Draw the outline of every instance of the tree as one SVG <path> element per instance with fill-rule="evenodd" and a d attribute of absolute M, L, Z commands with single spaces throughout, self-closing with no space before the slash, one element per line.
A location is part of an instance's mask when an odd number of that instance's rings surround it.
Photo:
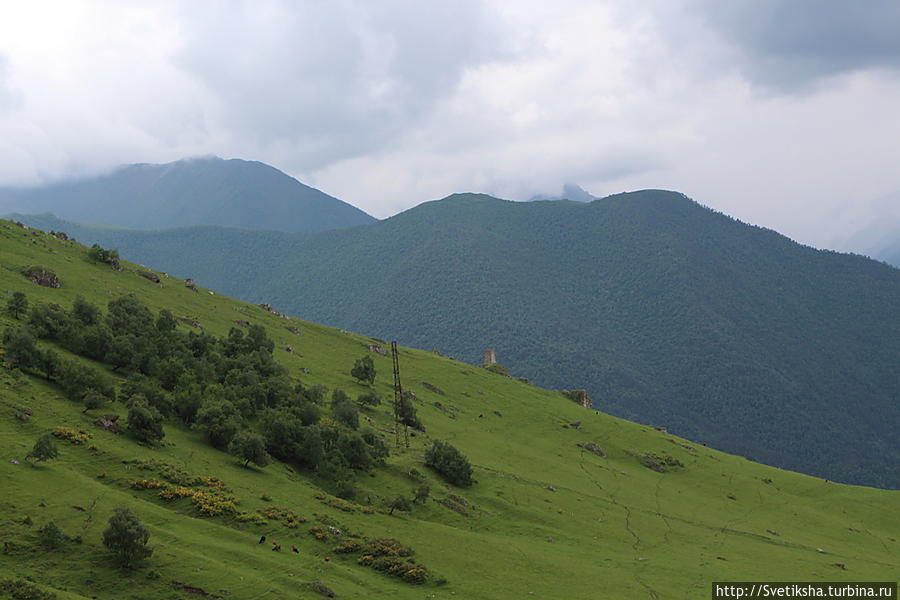
<path fill-rule="evenodd" d="M 7 301 L 7 309 L 14 318 L 18 320 L 20 316 L 26 313 L 28 306 L 27 296 L 21 290 L 13 293 L 12 297 Z"/>
<path fill-rule="evenodd" d="M 101 316 L 101 310 L 96 306 L 90 303 L 80 296 L 77 296 L 73 302 L 72 311 L 72 316 L 79 321 L 85 326 L 91 326 L 99 323 Z"/>
<path fill-rule="evenodd" d="M 414 493 L 414 503 L 425 503 L 428 498 L 430 494 L 430 489 L 428 485 L 424 484 L 418 487 L 417 487 Z"/>
<path fill-rule="evenodd" d="M 36 462 L 41 462 L 57 458 L 59 453 L 58 448 L 52 434 L 48 433 L 38 439 L 31 451 L 26 455 L 26 459 L 33 459 L 32 466 L 35 466 Z"/>
<path fill-rule="evenodd" d="M 411 500 L 402 495 L 398 495 L 397 497 L 387 503 L 387 507 L 389 508 L 389 515 L 393 514 L 394 510 L 398 510 L 408 512 L 412 509 L 412 504 Z"/>
<path fill-rule="evenodd" d="M 399 398 L 398 415 L 401 422 L 406 425 L 414 428 L 424 430 L 422 423 L 418 418 L 416 409 L 412 402 L 413 393 L 409 391 L 404 391 Z"/>
<path fill-rule="evenodd" d="M 138 394 L 131 397 L 127 423 L 129 430 L 135 438 L 142 442 L 154 444 L 162 440 L 165 434 L 162 423 L 162 414 L 154 407 L 149 405 L 142 395 Z"/>
<path fill-rule="evenodd" d="M 8 328 L 4 331 L 3 342 L 5 347 L 7 359 L 13 367 L 27 368 L 36 366 L 40 358 L 40 352 L 36 345 L 36 340 L 28 327 L 20 326 L 21 327 Z"/>
<path fill-rule="evenodd" d="M 234 405 L 230 401 L 211 398 L 207 398 L 203 403 L 197 413 L 194 425 L 203 432 L 212 445 L 218 448 L 226 448 L 233 438 L 241 428 L 243 424 L 240 415 Z"/>
<path fill-rule="evenodd" d="M 373 390 L 365 392 L 357 397 L 357 402 L 359 405 L 370 406 L 377 406 L 381 404 L 382 398 Z"/>
<path fill-rule="evenodd" d="M 362 383 L 373 384 L 376 377 L 376 371 L 374 366 L 374 362 L 371 356 L 366 355 L 361 358 L 356 360 L 353 369 L 352 367 L 350 375 Z"/>
<path fill-rule="evenodd" d="M 82 400 L 85 406 L 84 412 L 100 408 L 104 405 L 105 397 L 94 388 L 89 388 L 84 394 Z"/>
<path fill-rule="evenodd" d="M 358 409 L 355 404 L 348 400 L 341 400 L 332 404 L 332 415 L 336 422 L 340 423 L 352 429 L 358 429 L 359 425 Z"/>
<path fill-rule="evenodd" d="M 126 508 L 120 507 L 115 509 L 109 520 L 109 525 L 102 535 L 104 545 L 115 553 L 118 564 L 123 568 L 130 568 L 152 555 L 153 550 L 147 544 L 149 537 L 149 532 L 140 522 L 134 513 Z"/>
<path fill-rule="evenodd" d="M 66 539 L 66 537 L 54 522 L 50 521 L 38 531 L 39 537 L 39 542 L 42 547 L 48 550 L 52 550 L 58 548 Z"/>
<path fill-rule="evenodd" d="M 457 448 L 446 442 L 439 440 L 435 440 L 425 453 L 425 464 L 439 473 L 449 482 L 456 485 L 466 487 L 470 486 L 474 483 L 472 477 L 472 468 L 468 460 Z"/>
<path fill-rule="evenodd" d="M 228 447 L 228 452 L 233 455 L 244 461 L 244 466 L 247 467 L 251 461 L 258 466 L 263 467 L 267 465 L 270 458 L 266 451 L 266 439 L 261 435 L 255 434 L 247 430 L 243 430 L 234 436 Z"/>

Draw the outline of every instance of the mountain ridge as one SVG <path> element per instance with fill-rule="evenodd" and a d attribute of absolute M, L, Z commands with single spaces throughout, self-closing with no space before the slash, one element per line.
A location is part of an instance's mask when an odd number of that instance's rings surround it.
<path fill-rule="evenodd" d="M 587 388 L 597 406 L 622 417 L 668 428 L 677 434 L 772 464 L 843 481 L 898 487 L 897 452 L 888 424 L 897 421 L 897 368 L 900 272 L 866 258 L 805 247 L 772 230 L 746 224 L 700 205 L 677 191 L 649 190 L 611 196 L 588 203 L 562 202 L 516 203 L 478 194 L 460 194 L 427 203 L 375 224 L 302 236 L 269 237 L 252 233 L 197 231 L 143 236 L 142 248 L 154 247 L 153 264 L 251 301 L 269 302 L 292 314 L 424 348 L 434 348 L 476 364 L 488 346 L 516 373 L 551 388 Z M 241 257 L 225 257 L 227 247 L 245 247 Z M 207 263 L 196 248 L 209 242 Z"/>
<path fill-rule="evenodd" d="M 28 212 L 49 212 L 63 219 L 143 230 L 155 230 L 186 226 L 209 225 L 295 232 L 307 232 L 351 226 L 375 221 L 374 217 L 349 204 L 304 184 L 275 168 L 262 162 L 204 157 L 161 164 L 140 163 L 122 166 L 107 175 L 57 183 L 33 188 L 0 188 L 0 209 L 5 213 Z"/>

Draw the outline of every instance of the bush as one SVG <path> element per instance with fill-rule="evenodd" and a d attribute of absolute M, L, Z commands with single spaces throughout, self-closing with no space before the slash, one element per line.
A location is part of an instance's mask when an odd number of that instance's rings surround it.
<path fill-rule="evenodd" d="M 149 531 L 141 524 L 136 516 L 129 509 L 120 507 L 115 509 L 109 520 L 109 526 L 103 533 L 103 544 L 115 553 L 117 563 L 124 568 L 130 568 L 152 555 L 152 549 L 147 544 L 149 537 Z"/>
<path fill-rule="evenodd" d="M 425 464 L 439 473 L 449 482 L 458 486 L 467 487 L 473 485 L 472 468 L 467 458 L 457 449 L 449 443 L 439 440 L 435 440 L 425 453 Z"/>
<path fill-rule="evenodd" d="M 0 598 L 15 600 L 55 600 L 58 598 L 56 594 L 50 592 L 46 592 L 34 585 L 24 580 L 0 579 Z"/>
<path fill-rule="evenodd" d="M 260 467 L 266 466 L 269 461 L 269 456 L 266 451 L 266 442 L 264 437 L 258 434 L 254 434 L 247 430 L 240 432 L 233 438 L 228 447 L 229 453 L 244 461 L 245 468 L 251 462 Z"/>
<path fill-rule="evenodd" d="M 48 433 L 39 438 L 30 452 L 26 455 L 26 459 L 33 459 L 32 467 L 36 462 L 40 462 L 53 459 L 58 456 L 58 448 L 52 434 Z"/>
<path fill-rule="evenodd" d="M 357 403 L 364 406 L 377 406 L 381 404 L 382 400 L 380 396 L 374 391 L 368 391 L 359 395 L 357 399 Z"/>
<path fill-rule="evenodd" d="M 143 442 L 152 444 L 157 443 L 162 440 L 165 434 L 162 423 L 162 416 L 157 409 L 147 404 L 146 400 L 140 395 L 136 395 L 132 397 L 127 419 L 129 430 L 136 439 Z"/>
<path fill-rule="evenodd" d="M 28 304 L 27 296 L 24 292 L 18 291 L 13 293 L 12 297 L 7 302 L 7 310 L 17 321 L 21 316 L 27 312 Z"/>
<path fill-rule="evenodd" d="M 358 429 L 359 425 L 358 409 L 355 404 L 348 400 L 342 400 L 332 403 L 332 415 L 337 422 L 346 426 L 352 429 Z"/>
<path fill-rule="evenodd" d="M 354 366 L 351 370 L 350 374 L 361 383 L 373 384 L 376 377 L 376 371 L 374 366 L 374 362 L 371 356 L 366 355 L 361 358 L 356 360 Z"/>
<path fill-rule="evenodd" d="M 40 545 L 47 550 L 52 550 L 57 548 L 65 542 L 66 537 L 53 521 L 50 521 L 38 531 Z"/>

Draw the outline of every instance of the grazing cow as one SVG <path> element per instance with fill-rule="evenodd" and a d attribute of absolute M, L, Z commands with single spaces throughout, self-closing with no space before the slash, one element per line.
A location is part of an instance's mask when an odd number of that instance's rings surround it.
<path fill-rule="evenodd" d="M 281 551 L 281 547 L 279 543 L 275 542 L 272 542 L 273 546 L 272 550 L 275 551 Z"/>
<path fill-rule="evenodd" d="M 260 538 L 258 543 L 261 544 L 263 544 L 266 540 L 266 536 L 264 535 L 263 534 Z"/>
<path fill-rule="evenodd" d="M 292 545 L 292 548 L 291 548 L 294 553 L 298 553 L 299 555 L 299 550 L 297 546 L 296 545 Z"/>

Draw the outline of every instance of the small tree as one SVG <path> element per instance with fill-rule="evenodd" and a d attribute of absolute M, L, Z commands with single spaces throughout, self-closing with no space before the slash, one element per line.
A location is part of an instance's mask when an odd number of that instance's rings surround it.
<path fill-rule="evenodd" d="M 27 296 L 21 290 L 13 293 L 12 297 L 7 301 L 7 309 L 17 321 L 21 316 L 27 312 L 28 304 Z"/>
<path fill-rule="evenodd" d="M 89 388 L 85 393 L 82 400 L 85 406 L 83 412 L 100 408 L 104 405 L 105 397 L 94 388 Z"/>
<path fill-rule="evenodd" d="M 66 537 L 54 522 L 50 521 L 38 531 L 39 537 L 39 542 L 42 547 L 48 550 L 52 550 L 58 548 L 66 539 Z"/>
<path fill-rule="evenodd" d="M 457 448 L 446 442 L 439 440 L 435 440 L 425 453 L 425 464 L 439 473 L 449 482 L 456 485 L 466 487 L 470 486 L 474 483 L 472 477 L 472 468 L 468 460 Z"/>
<path fill-rule="evenodd" d="M 410 499 L 402 495 L 398 495 L 397 497 L 387 503 L 387 507 L 389 508 L 389 515 L 393 514 L 394 510 L 398 510 L 408 512 L 412 509 L 412 503 Z"/>
<path fill-rule="evenodd" d="M 53 459 L 58 457 L 58 448 L 52 434 L 48 433 L 38 439 L 31 451 L 26 455 L 26 459 L 33 459 L 32 466 L 39 462 Z"/>
<path fill-rule="evenodd" d="M 425 503 L 430 495 L 430 489 L 428 485 L 424 484 L 418 487 L 417 487 L 414 493 L 414 502 L 422 504 Z"/>
<path fill-rule="evenodd" d="M 148 404 L 143 396 L 139 395 L 134 395 L 131 400 L 131 404 L 129 408 L 127 425 L 132 435 L 137 439 L 142 442 L 154 444 L 162 440 L 165 434 L 162 423 L 162 416 L 158 410 Z"/>
<path fill-rule="evenodd" d="M 376 371 L 374 366 L 374 362 L 371 356 L 366 355 L 361 358 L 356 360 L 354 366 L 351 370 L 350 375 L 362 383 L 367 383 L 371 385 L 374 381 L 376 377 Z"/>
<path fill-rule="evenodd" d="M 109 525 L 102 535 L 104 545 L 115 553 L 117 563 L 123 568 L 130 568 L 152 555 L 152 549 L 147 544 L 149 537 L 149 532 L 140 522 L 134 513 L 126 508 L 120 507 L 115 509 L 109 520 Z"/>
<path fill-rule="evenodd" d="M 332 404 L 332 415 L 336 421 L 352 429 L 358 429 L 359 425 L 358 409 L 355 404 L 348 400 L 343 400 Z"/>
<path fill-rule="evenodd" d="M 269 462 L 270 458 L 266 450 L 266 439 L 261 435 L 252 433 L 248 430 L 243 430 L 234 436 L 228 447 L 229 453 L 244 461 L 244 466 L 247 467 L 251 461 L 259 467 L 265 467 Z"/>
<path fill-rule="evenodd" d="M 377 406 L 381 404 L 382 400 L 380 396 L 374 391 L 367 391 L 357 397 L 357 404 L 364 406 Z"/>

